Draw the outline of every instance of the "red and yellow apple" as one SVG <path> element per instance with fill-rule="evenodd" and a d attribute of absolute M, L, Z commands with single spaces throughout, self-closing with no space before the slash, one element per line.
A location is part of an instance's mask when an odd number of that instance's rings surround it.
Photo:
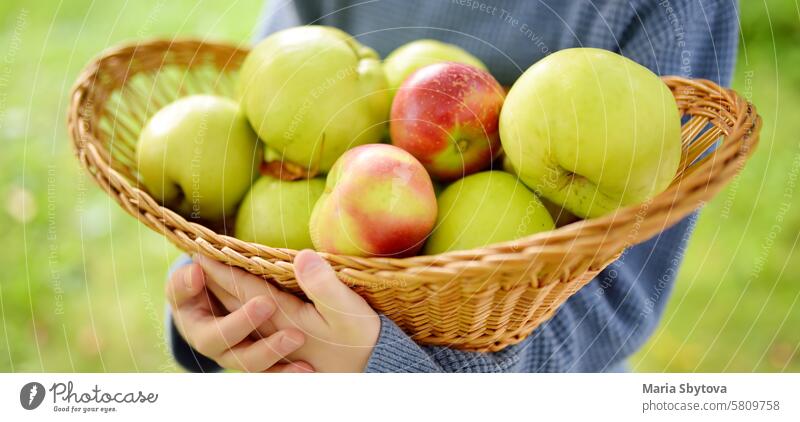
<path fill-rule="evenodd" d="M 387 144 L 369 144 L 350 149 L 336 161 L 328 175 L 325 188 L 312 213 L 310 223 L 310 235 L 315 248 L 320 251 L 357 256 L 412 256 L 419 250 L 435 225 L 437 213 L 437 204 L 431 179 L 419 161 L 402 149 Z"/>
<path fill-rule="evenodd" d="M 430 65 L 419 69 L 406 79 L 400 87 L 392 104 L 390 127 L 391 143 L 409 152 L 423 164 L 434 180 L 441 181 L 451 181 L 486 168 L 501 151 L 498 122 L 505 95 L 503 87 L 486 71 L 464 64 L 448 62 Z"/>

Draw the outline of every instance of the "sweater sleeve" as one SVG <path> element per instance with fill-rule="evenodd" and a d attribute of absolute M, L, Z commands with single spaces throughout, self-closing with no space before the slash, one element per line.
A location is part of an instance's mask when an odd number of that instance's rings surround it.
<path fill-rule="evenodd" d="M 314 23 L 314 16 L 318 16 L 319 12 L 318 7 L 315 3 L 310 2 L 299 4 L 292 0 L 268 0 L 259 20 L 260 24 L 252 42 L 256 42 L 275 32 L 292 27 Z"/>
<path fill-rule="evenodd" d="M 647 340 L 657 325 L 673 286 L 697 213 L 693 213 L 675 226 L 657 235 L 648 241 L 630 248 L 595 279 L 569 299 L 556 313 L 553 318 L 540 326 L 525 341 L 496 353 L 465 352 L 447 348 L 419 346 L 391 321 L 383 316 L 379 339 L 366 368 L 367 372 L 557 372 L 577 371 L 584 372 L 616 371 L 624 368 L 625 360 Z M 660 2 L 641 2 L 633 20 L 618 42 L 620 53 L 662 75 L 679 75 L 713 80 L 723 85 L 730 84 L 737 49 L 738 19 L 736 2 L 719 1 L 702 2 L 675 1 L 667 8 Z"/>

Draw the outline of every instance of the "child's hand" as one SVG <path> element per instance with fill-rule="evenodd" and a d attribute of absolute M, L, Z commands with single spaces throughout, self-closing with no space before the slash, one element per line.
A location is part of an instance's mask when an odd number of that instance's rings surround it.
<path fill-rule="evenodd" d="M 265 322 L 275 313 L 276 305 L 270 296 L 254 296 L 236 310 L 224 316 L 217 316 L 226 313 L 207 291 L 202 268 L 194 262 L 177 270 L 171 276 L 166 288 L 166 295 L 172 309 L 173 317 L 176 327 L 186 340 L 194 349 L 218 363 L 221 367 L 250 372 L 310 372 L 314 370 L 306 362 L 281 363 L 283 358 L 300 347 L 304 342 L 304 334 L 297 329 L 289 328 L 273 332 L 267 337 L 255 340 L 249 338 L 256 328 Z"/>
<path fill-rule="evenodd" d="M 258 332 L 264 336 L 270 336 L 277 332 L 293 328 L 305 333 L 305 344 L 289 356 L 289 360 L 300 360 L 310 363 L 317 372 L 363 372 L 378 337 L 380 326 L 379 317 L 366 301 L 341 282 L 331 267 L 313 251 L 305 250 L 300 252 L 294 260 L 296 277 L 301 288 L 313 303 L 308 303 L 293 295 L 279 290 L 261 278 L 234 267 L 230 267 L 203 257 L 195 258 L 205 271 L 208 288 L 231 313 L 237 312 L 257 297 L 270 297 L 276 304 L 278 309 L 269 320 L 259 325 Z"/>

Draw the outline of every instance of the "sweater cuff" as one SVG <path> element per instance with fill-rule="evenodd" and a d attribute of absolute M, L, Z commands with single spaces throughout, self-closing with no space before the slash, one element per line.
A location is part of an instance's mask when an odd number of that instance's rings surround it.
<path fill-rule="evenodd" d="M 404 372 L 441 372 L 442 370 L 425 351 L 406 334 L 391 320 L 384 315 L 380 315 L 381 327 L 378 339 L 366 366 L 365 372 L 387 373 Z"/>

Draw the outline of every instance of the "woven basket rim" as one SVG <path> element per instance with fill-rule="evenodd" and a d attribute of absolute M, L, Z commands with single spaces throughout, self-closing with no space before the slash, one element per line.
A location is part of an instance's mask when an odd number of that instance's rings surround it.
<path fill-rule="evenodd" d="M 341 273 L 348 268 L 362 274 L 393 278 L 404 273 L 412 273 L 420 267 L 428 268 L 458 266 L 465 262 L 483 260 L 486 256 L 512 258 L 517 253 L 544 253 L 563 250 L 564 243 L 579 241 L 585 232 L 607 232 L 630 223 L 630 216 L 639 213 L 643 206 L 672 199 L 669 203 L 693 199 L 688 194 L 709 184 L 710 180 L 719 177 L 731 178 L 739 170 L 727 171 L 734 161 L 748 158 L 757 143 L 761 120 L 752 104 L 748 103 L 733 90 L 723 88 L 711 81 L 664 75 L 663 79 L 668 85 L 694 88 L 724 98 L 732 104 L 746 103 L 746 112 L 738 116 L 726 138 L 741 137 L 743 147 L 728 151 L 739 145 L 725 143 L 698 164 L 692 174 L 673 183 L 664 191 L 642 204 L 626 206 L 604 216 L 582 220 L 545 232 L 469 250 L 447 252 L 435 255 L 421 255 L 403 258 L 387 257 L 363 257 L 325 253 L 319 253 Z M 89 98 L 96 80 L 107 62 L 132 55 L 147 49 L 162 50 L 181 45 L 202 47 L 217 46 L 234 50 L 246 55 L 247 48 L 226 43 L 185 38 L 138 41 L 106 49 L 86 66 L 73 86 L 70 96 L 71 102 L 67 117 L 70 136 L 76 154 L 97 183 L 105 190 L 125 191 L 155 204 L 160 214 L 156 216 L 163 221 L 170 220 L 177 222 L 170 230 L 178 236 L 186 236 L 185 227 L 200 235 L 191 240 L 197 245 L 194 252 L 202 253 L 223 261 L 230 261 L 230 257 L 238 255 L 258 259 L 265 265 L 278 265 L 282 271 L 292 271 L 292 259 L 298 250 L 272 247 L 240 240 L 234 237 L 217 233 L 198 223 L 189 221 L 179 214 L 158 204 L 146 191 L 112 168 L 98 146 L 100 142 L 91 132 L 91 122 L 80 113 Z M 669 226 L 653 232 L 641 233 L 625 243 L 629 246 L 641 242 L 664 230 Z M 123 208 L 147 224 L 138 210 L 139 204 L 131 203 Z M 714 159 L 721 155 L 730 155 L 722 166 Z M 692 209 L 698 208 L 704 199 L 713 195 L 715 191 L 704 195 Z M 110 183 L 99 180 L 100 175 L 107 176 Z M 690 214 L 690 210 L 683 213 L 676 221 Z"/>

